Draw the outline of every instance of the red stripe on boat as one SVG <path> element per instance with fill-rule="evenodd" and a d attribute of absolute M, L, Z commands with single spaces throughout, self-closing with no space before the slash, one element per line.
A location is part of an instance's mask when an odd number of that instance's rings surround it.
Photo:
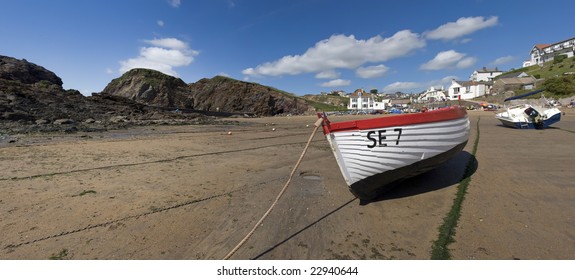
<path fill-rule="evenodd" d="M 333 123 L 328 120 L 327 117 L 323 116 L 324 121 L 323 126 L 324 134 L 328 134 L 332 132 L 375 129 L 388 127 L 403 126 L 417 124 L 431 123 L 458 119 L 466 117 L 467 113 L 464 107 L 458 106 L 451 106 L 451 107 L 420 113 L 407 114 L 388 116 L 377 118 L 351 121 L 337 122 Z"/>

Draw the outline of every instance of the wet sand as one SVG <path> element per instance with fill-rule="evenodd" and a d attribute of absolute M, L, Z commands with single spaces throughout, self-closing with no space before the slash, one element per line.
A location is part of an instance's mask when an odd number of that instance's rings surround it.
<path fill-rule="evenodd" d="M 101 133 L 21 136 L 17 142 L 0 146 L 0 232 L 0 259 L 48 259 L 52 257 L 67 259 L 222 259 L 251 229 L 271 204 L 287 180 L 313 129 L 314 116 L 240 119 L 241 125 L 213 126 L 159 126 Z M 474 158 L 478 166 L 471 178 L 453 243 L 449 247 L 454 259 L 575 259 L 575 176 L 573 172 L 575 161 L 575 110 L 562 109 L 567 113 L 554 129 L 540 131 L 511 129 L 500 126 L 491 112 L 470 112 L 471 130 L 470 140 L 464 151 L 445 164 L 423 175 L 407 180 L 378 201 L 363 205 L 349 192 L 323 134 L 318 131 L 289 188 L 269 216 L 246 243 L 231 258 L 238 259 L 429 259 L 432 245 L 445 216 L 449 211 L 468 162 Z M 475 158 L 471 153 L 478 132 L 480 137 Z M 331 117 L 336 121 L 349 117 Z"/>

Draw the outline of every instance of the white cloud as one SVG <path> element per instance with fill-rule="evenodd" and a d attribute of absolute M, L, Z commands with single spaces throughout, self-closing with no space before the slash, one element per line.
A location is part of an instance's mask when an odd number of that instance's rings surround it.
<path fill-rule="evenodd" d="M 158 20 L 157 23 L 158 26 L 162 27 L 166 24 L 161 20 Z"/>
<path fill-rule="evenodd" d="M 253 76 L 269 76 L 296 75 L 304 73 L 323 72 L 338 69 L 353 69 L 365 63 L 373 63 L 382 62 L 407 55 L 416 50 L 425 47 L 425 41 L 419 35 L 408 30 L 404 30 L 396 33 L 392 36 L 388 38 L 382 38 L 379 35 L 365 40 L 358 40 L 352 35 L 348 36 L 342 35 L 333 35 L 329 38 L 318 42 L 312 47 L 307 50 L 304 54 L 298 55 L 285 56 L 273 62 L 268 62 L 259 65 L 254 68 L 248 68 L 242 71 L 243 74 Z"/>
<path fill-rule="evenodd" d="M 426 82 L 422 83 L 414 82 L 396 82 L 388 85 L 384 87 L 383 91 L 390 93 L 399 91 L 402 92 L 419 92 L 429 88 L 433 87 L 437 89 L 441 89 L 442 87 L 446 90 L 451 84 L 452 80 L 456 80 L 459 78 L 456 76 L 447 76 L 439 80 L 433 80 Z"/>
<path fill-rule="evenodd" d="M 439 80 L 430 82 L 430 86 L 433 86 L 438 87 L 443 86 L 446 88 L 448 88 L 451 84 L 452 80 L 456 80 L 460 79 L 456 76 L 447 76 Z"/>
<path fill-rule="evenodd" d="M 128 59 L 120 62 L 121 66 L 120 73 L 124 73 L 135 68 L 142 68 L 153 69 L 169 75 L 178 77 L 180 75 L 172 68 L 186 66 L 192 63 L 194 59 L 200 52 L 190 49 L 187 43 L 174 38 L 164 38 L 159 39 L 147 40 L 143 42 L 152 45 L 150 46 L 140 48 L 139 55 L 138 57 Z"/>
<path fill-rule="evenodd" d="M 170 0 L 168 1 L 171 6 L 175 8 L 178 8 L 180 6 L 181 2 L 181 0 Z"/>
<path fill-rule="evenodd" d="M 322 87 L 334 87 L 347 86 L 351 84 L 351 82 L 350 80 L 336 79 L 321 84 Z"/>
<path fill-rule="evenodd" d="M 425 70 L 437 70 L 458 68 L 461 69 L 466 68 L 472 66 L 476 62 L 476 58 L 470 57 L 466 57 L 466 54 L 459 53 L 453 50 L 439 52 L 433 59 L 420 66 L 420 69 Z"/>
<path fill-rule="evenodd" d="M 106 74 L 113 74 L 116 72 L 110 68 L 106 68 L 105 70 Z"/>
<path fill-rule="evenodd" d="M 143 41 L 154 46 L 165 48 L 181 50 L 189 50 L 189 47 L 187 43 L 178 39 L 174 38 L 164 38 L 160 39 L 147 40 Z"/>
<path fill-rule="evenodd" d="M 423 86 L 419 83 L 415 82 L 395 82 L 384 87 L 383 90 L 385 92 L 397 92 L 399 91 L 403 92 L 421 88 Z"/>
<path fill-rule="evenodd" d="M 334 79 L 339 77 L 340 75 L 341 74 L 333 70 L 326 70 L 328 71 L 323 71 L 316 74 L 315 77 L 319 79 Z"/>
<path fill-rule="evenodd" d="M 473 57 L 465 57 L 456 63 L 455 68 L 462 69 L 468 68 L 472 66 L 476 63 L 477 59 Z"/>
<path fill-rule="evenodd" d="M 384 65 L 380 64 L 380 65 L 364 67 L 360 67 L 356 70 L 356 74 L 357 76 L 365 79 L 369 78 L 373 78 L 380 77 L 386 74 L 389 70 L 389 68 Z"/>
<path fill-rule="evenodd" d="M 436 87 L 434 88 L 439 89 L 443 87 L 446 90 L 451 84 L 452 80 L 458 80 L 458 77 L 456 76 L 447 76 L 439 80 L 433 80 L 426 83 L 425 86 L 427 88 L 432 87 Z"/>
<path fill-rule="evenodd" d="M 486 20 L 484 17 L 464 17 L 460 18 L 455 22 L 450 22 L 443 25 L 434 30 L 429 31 L 424 34 L 426 38 L 431 39 L 438 39 L 449 40 L 464 36 L 485 28 L 489 27 L 494 26 L 498 23 L 498 16 L 493 16 Z"/>
<path fill-rule="evenodd" d="M 500 65 L 513 61 L 515 58 L 512 56 L 504 56 L 506 57 L 502 57 L 498 58 L 489 64 L 496 65 Z"/>

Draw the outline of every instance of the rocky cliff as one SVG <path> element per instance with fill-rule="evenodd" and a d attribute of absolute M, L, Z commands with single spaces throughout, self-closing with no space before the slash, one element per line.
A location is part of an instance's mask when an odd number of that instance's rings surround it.
<path fill-rule="evenodd" d="M 216 121 L 205 114 L 224 115 L 231 113 L 264 116 L 283 114 L 301 114 L 313 109 L 303 99 L 270 87 L 219 76 L 209 79 L 202 79 L 195 83 L 187 84 L 180 79 L 153 70 L 141 69 L 134 69 L 111 81 L 102 92 L 89 97 L 83 96 L 78 90 L 63 90 L 61 78 L 45 68 L 29 62 L 5 56 L 0 56 L 0 132 L 63 131 L 69 132 L 112 129 L 135 125 L 143 125 L 157 123 L 211 123 Z"/>
<path fill-rule="evenodd" d="M 144 69 L 132 69 L 113 81 L 101 93 L 124 97 L 145 105 L 170 108 L 189 109 L 202 111 L 236 113 L 264 116 L 269 116 L 281 114 L 301 114 L 306 112 L 309 108 L 305 101 L 295 96 L 273 88 L 254 83 L 244 82 L 225 77 L 219 76 L 210 79 L 206 78 L 187 85 L 180 79 L 162 73 L 154 70 Z"/>
<path fill-rule="evenodd" d="M 39 131 L 63 131 L 67 132 L 101 130 L 120 128 L 132 125 L 151 124 L 156 122 L 165 123 L 181 123 L 187 121 L 193 123 L 203 123 L 210 120 L 206 117 L 197 113 L 191 114 L 177 114 L 172 111 L 159 109 L 141 104 L 123 97 L 107 94 L 101 94 L 91 97 L 86 97 L 76 90 L 63 90 L 62 85 L 62 80 L 54 73 L 42 67 L 26 61 L 0 55 L 0 133 L 21 133 Z M 183 86 L 188 87 L 184 82 Z"/>
<path fill-rule="evenodd" d="M 41 81 L 61 87 L 63 83 L 61 79 L 55 74 L 45 68 L 29 62 L 24 59 L 20 60 L 10 57 L 0 55 L 0 79 L 16 81 L 26 84 L 34 84 Z"/>
<path fill-rule="evenodd" d="M 236 112 L 254 114 L 260 116 L 269 116 L 281 114 L 302 114 L 306 112 L 310 109 L 308 105 L 304 100 L 292 95 L 273 88 L 255 83 L 244 82 L 229 78 L 220 76 L 209 79 L 202 79 L 194 83 L 188 85 L 194 97 L 194 108 L 199 110 L 212 111 Z"/>
<path fill-rule="evenodd" d="M 102 93 L 123 97 L 143 104 L 160 107 L 171 108 L 193 109 L 194 103 L 192 95 L 188 86 L 185 82 L 178 78 L 173 77 L 154 70 L 144 69 L 132 69 L 124 74 L 120 77 L 113 80 L 105 87 Z"/>

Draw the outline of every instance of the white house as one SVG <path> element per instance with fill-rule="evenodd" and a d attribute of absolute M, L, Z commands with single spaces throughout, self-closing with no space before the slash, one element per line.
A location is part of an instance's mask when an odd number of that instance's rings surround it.
<path fill-rule="evenodd" d="M 492 81 L 496 76 L 500 75 L 504 72 L 500 70 L 497 67 L 493 69 L 492 69 L 484 67 L 482 69 L 476 70 L 474 71 L 470 77 L 470 80 L 473 81 L 479 82 L 480 81 Z"/>
<path fill-rule="evenodd" d="M 461 99 L 463 100 L 470 99 L 485 95 L 487 93 L 488 93 L 491 87 L 491 82 L 466 81 L 458 81 L 452 80 L 452 84 L 448 87 L 448 98 L 451 100 L 457 100 Z"/>
<path fill-rule="evenodd" d="M 349 96 L 350 100 L 348 104 L 348 110 L 362 110 L 366 111 L 375 110 L 384 110 L 387 104 L 386 100 L 380 100 L 374 95 L 367 93 L 362 89 L 357 89 Z"/>
<path fill-rule="evenodd" d="M 568 57 L 574 56 L 575 48 L 575 38 L 569 39 L 552 44 L 537 44 L 531 49 L 530 54 L 530 59 L 523 62 L 523 67 L 542 64 L 549 61 L 553 60 L 555 56 L 560 55 L 565 55 Z"/>
<path fill-rule="evenodd" d="M 433 87 L 431 87 L 428 89 L 418 97 L 417 101 L 420 103 L 432 102 L 439 101 L 443 101 L 447 100 L 447 97 L 443 88 L 441 89 L 436 89 Z"/>

